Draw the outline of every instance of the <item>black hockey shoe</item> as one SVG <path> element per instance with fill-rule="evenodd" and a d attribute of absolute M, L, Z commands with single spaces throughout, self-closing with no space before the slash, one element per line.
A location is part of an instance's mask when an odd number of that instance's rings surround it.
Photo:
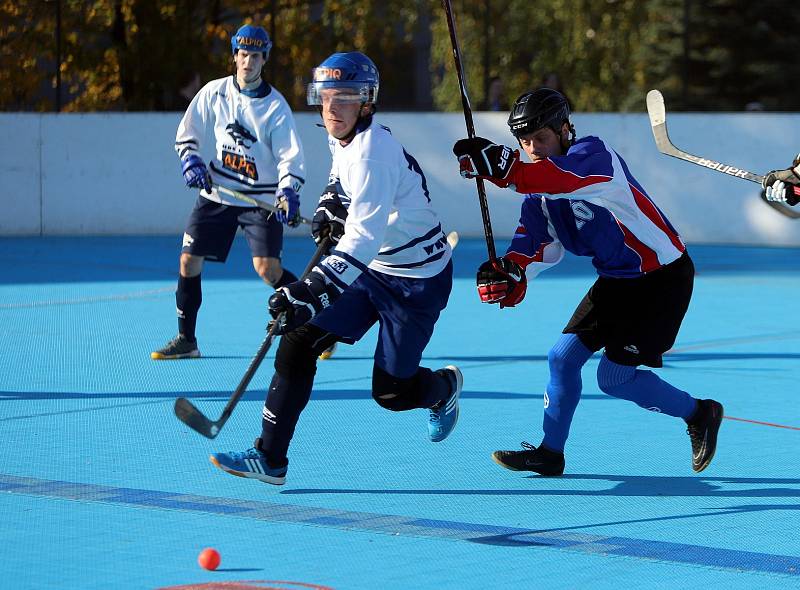
<path fill-rule="evenodd" d="M 189 358 L 195 358 L 200 357 L 200 351 L 198 350 L 197 341 L 189 341 L 183 334 L 179 334 L 162 348 L 151 353 L 151 359 L 156 360 L 171 360 Z"/>
<path fill-rule="evenodd" d="M 706 400 L 698 400 L 698 407 L 694 417 L 687 422 L 688 426 L 687 431 L 691 441 L 692 451 L 692 467 L 695 472 L 701 472 L 709 465 L 715 454 L 718 432 L 720 428 L 723 416 L 723 406 L 715 400 L 708 399 Z"/>
<path fill-rule="evenodd" d="M 523 451 L 511 451 L 503 450 L 493 452 L 492 459 L 498 464 L 507 469 L 517 471 L 532 471 L 545 476 L 558 476 L 563 474 L 565 463 L 564 454 L 559 452 L 549 450 L 541 446 L 537 448 L 529 443 L 522 442 Z"/>

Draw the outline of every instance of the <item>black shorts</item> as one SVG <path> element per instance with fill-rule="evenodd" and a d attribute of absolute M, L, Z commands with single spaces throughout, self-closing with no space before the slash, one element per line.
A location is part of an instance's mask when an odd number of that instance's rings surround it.
<path fill-rule="evenodd" d="M 233 242 L 236 232 L 240 226 L 243 230 L 253 257 L 268 257 L 280 259 L 282 251 L 283 227 L 274 216 L 259 208 L 231 206 L 218 203 L 200 196 L 195 204 L 188 221 L 184 235 L 182 252 L 204 257 L 210 261 L 225 262 Z"/>
<path fill-rule="evenodd" d="M 662 367 L 662 354 L 672 347 L 689 304 L 693 288 L 694 266 L 689 254 L 685 252 L 680 258 L 657 270 L 633 279 L 598 278 L 578 306 L 563 332 L 576 334 L 590 350 L 596 351 L 604 348 L 609 359 L 616 363 L 629 366 L 646 365 L 652 367 Z"/>

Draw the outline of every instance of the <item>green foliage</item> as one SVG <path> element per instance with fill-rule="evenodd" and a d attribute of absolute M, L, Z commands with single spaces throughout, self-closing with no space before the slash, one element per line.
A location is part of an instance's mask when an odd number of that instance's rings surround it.
<path fill-rule="evenodd" d="M 381 108 L 460 110 L 460 97 L 444 13 L 440 0 L 267 0 L 257 3 L 239 0 L 0 0 L 0 110 L 51 110 L 55 102 L 56 69 L 56 9 L 60 3 L 62 26 L 61 71 L 63 110 L 183 110 L 200 83 L 232 73 L 229 36 L 245 21 L 266 27 L 275 43 L 264 75 L 284 94 L 295 109 L 305 109 L 305 87 L 312 68 L 333 51 L 362 50 L 373 58 L 381 69 Z M 545 72 L 557 72 L 563 83 L 576 111 L 643 111 L 645 91 L 656 86 L 664 92 L 671 107 L 698 110 L 741 110 L 748 102 L 759 101 L 769 110 L 798 110 L 800 99 L 791 83 L 800 73 L 797 49 L 800 45 L 800 13 L 793 0 L 706 0 L 452 0 L 473 109 L 485 100 L 488 78 L 501 76 L 509 99 L 539 85 Z"/>

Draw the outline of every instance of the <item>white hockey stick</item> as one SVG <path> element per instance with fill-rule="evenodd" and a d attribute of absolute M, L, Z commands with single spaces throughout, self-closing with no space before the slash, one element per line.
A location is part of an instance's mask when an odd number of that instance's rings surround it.
<path fill-rule="evenodd" d="M 278 211 L 284 211 L 286 210 L 251 196 L 215 183 L 211 185 L 219 192 L 233 198 L 274 213 Z M 311 221 L 301 216 L 299 218 L 300 223 L 307 225 L 311 225 Z"/>
<path fill-rule="evenodd" d="M 706 158 L 694 155 L 679 149 L 671 141 L 667 133 L 665 104 L 661 92 L 655 89 L 649 91 L 646 97 L 647 108 L 657 148 L 661 153 L 735 177 L 750 181 L 761 185 L 764 180 L 764 176 Z M 800 213 L 783 204 L 766 200 L 762 194 L 762 199 L 775 210 L 788 217 L 796 219 L 800 217 Z"/>

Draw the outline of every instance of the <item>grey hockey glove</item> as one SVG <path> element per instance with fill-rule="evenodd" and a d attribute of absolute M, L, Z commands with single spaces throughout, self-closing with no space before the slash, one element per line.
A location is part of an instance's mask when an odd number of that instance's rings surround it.
<path fill-rule="evenodd" d="M 460 139 L 454 144 L 453 151 L 459 161 L 461 175 L 466 178 L 473 178 L 477 177 L 486 179 L 503 188 L 511 184 L 508 178 L 513 167 L 519 160 L 519 151 L 504 145 L 493 144 L 490 140 L 480 137 Z"/>
<path fill-rule="evenodd" d="M 314 316 L 329 306 L 339 297 L 340 291 L 333 285 L 327 282 L 322 271 L 315 267 L 306 278 L 289 284 L 275 291 L 269 300 L 268 307 L 270 315 L 279 323 L 275 333 L 279 335 L 288 333 L 310 321 Z"/>
<path fill-rule="evenodd" d="M 328 234 L 331 239 L 331 246 L 337 244 L 344 233 L 344 227 L 348 212 L 346 207 L 342 202 L 339 192 L 340 188 L 337 183 L 329 185 L 321 196 L 317 208 L 313 217 L 311 229 L 314 240 L 318 245 Z"/>
<path fill-rule="evenodd" d="M 781 202 L 793 206 L 800 202 L 800 154 L 797 155 L 790 168 L 782 170 L 776 170 L 772 171 L 766 175 L 762 184 L 764 191 L 764 196 L 768 201 Z"/>

